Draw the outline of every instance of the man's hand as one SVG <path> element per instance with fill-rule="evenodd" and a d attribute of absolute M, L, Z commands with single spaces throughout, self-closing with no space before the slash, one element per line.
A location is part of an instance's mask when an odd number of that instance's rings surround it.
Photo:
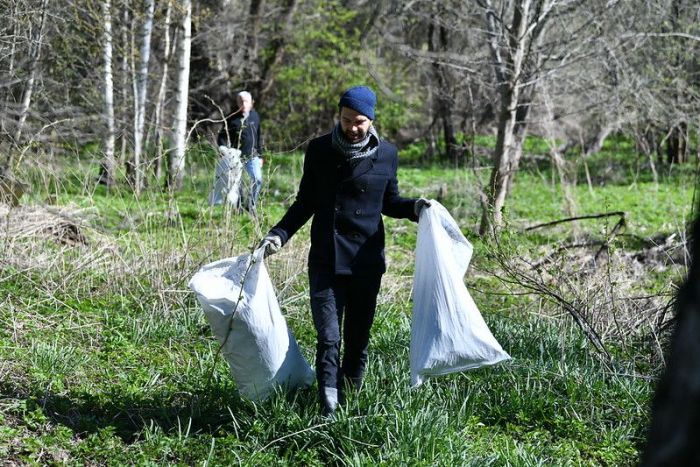
<path fill-rule="evenodd" d="M 423 198 L 418 198 L 415 203 L 414 206 L 414 211 L 416 216 L 419 217 L 422 210 L 424 208 L 431 206 L 431 202 L 427 199 Z"/>
<path fill-rule="evenodd" d="M 264 248 L 264 256 L 265 258 L 279 251 L 282 246 L 282 242 L 280 236 L 274 235 L 269 234 L 263 238 L 257 248 Z"/>

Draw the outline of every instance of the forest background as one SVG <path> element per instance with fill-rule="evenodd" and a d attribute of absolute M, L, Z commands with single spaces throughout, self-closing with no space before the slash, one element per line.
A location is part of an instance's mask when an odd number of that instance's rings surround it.
<path fill-rule="evenodd" d="M 561 0 L 389 1 L 341 0 L 100 1 L 0 0 L 0 193 L 2 198 L 0 348 L 0 455 L 12 463 L 79 462 L 286 463 L 541 464 L 557 459 L 584 464 L 630 464 L 639 460 L 649 419 L 651 395 L 663 365 L 675 314 L 673 297 L 689 266 L 688 225 L 694 214 L 700 151 L 700 6 L 689 0 L 591 1 Z M 388 220 L 390 268 L 380 300 L 368 387 L 336 422 L 319 421 L 310 394 L 280 395 L 262 405 L 239 399 L 186 282 L 201 264 L 250 250 L 293 200 L 306 142 L 333 128 L 339 93 L 354 84 L 369 84 L 378 94 L 377 126 L 381 135 L 399 146 L 403 194 L 437 199 L 448 208 L 475 246 L 475 259 L 466 281 L 496 337 L 514 358 L 514 363 L 433 381 L 415 392 L 405 382 L 415 227 Z M 240 89 L 253 93 L 265 137 L 265 186 L 258 218 L 206 205 L 217 157 L 214 140 Z M 309 232 L 304 230 L 269 265 L 287 319 L 310 360 L 314 343 L 303 272 Z"/>

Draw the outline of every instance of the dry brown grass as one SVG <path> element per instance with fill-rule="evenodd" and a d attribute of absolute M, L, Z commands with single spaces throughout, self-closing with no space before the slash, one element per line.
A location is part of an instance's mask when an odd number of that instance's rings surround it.
<path fill-rule="evenodd" d="M 492 255 L 500 269 L 496 272 L 512 293 L 530 293 L 540 299 L 538 312 L 549 316 L 573 318 L 605 360 L 611 359 L 606 348 L 610 342 L 623 349 L 644 342 L 654 349 L 658 360 L 664 359 L 661 344 L 665 340 L 662 336 L 668 329 L 672 316 L 671 309 L 676 287 L 667 269 L 675 269 L 675 277 L 682 278 L 688 266 L 683 260 L 688 255 L 686 239 L 679 234 L 659 244 L 632 251 L 599 244 L 571 246 L 565 249 L 559 245 L 550 245 L 539 251 L 539 255 L 507 252 L 505 246 L 497 243 Z M 654 282 L 654 276 L 665 271 L 663 282 Z"/>

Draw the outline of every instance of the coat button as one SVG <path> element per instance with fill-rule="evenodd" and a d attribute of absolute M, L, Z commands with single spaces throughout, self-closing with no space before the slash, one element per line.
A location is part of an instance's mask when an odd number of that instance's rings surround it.
<path fill-rule="evenodd" d="M 335 212 L 339 212 L 340 210 L 340 205 L 335 205 Z"/>
<path fill-rule="evenodd" d="M 358 210 L 355 210 L 355 215 L 359 215 L 361 214 L 361 210 L 360 209 L 356 209 Z"/>

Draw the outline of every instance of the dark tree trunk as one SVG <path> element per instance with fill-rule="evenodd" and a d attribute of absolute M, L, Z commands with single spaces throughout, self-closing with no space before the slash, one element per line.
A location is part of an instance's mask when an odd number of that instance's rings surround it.
<path fill-rule="evenodd" d="M 258 39 L 261 21 L 261 12 L 264 0 L 251 0 L 249 8 L 249 26 L 247 30 L 246 45 L 244 52 L 244 66 L 247 67 L 245 79 L 257 82 L 260 78 L 260 71 L 257 65 L 258 53 Z M 258 89 L 252 89 L 257 94 Z"/>
<path fill-rule="evenodd" d="M 292 30 L 294 16 L 299 3 L 298 0 L 286 0 L 284 7 L 284 13 L 280 21 L 282 25 L 278 35 L 272 41 L 267 52 L 266 59 L 261 63 L 259 80 L 253 83 L 252 88 L 257 95 L 254 94 L 254 98 L 263 105 L 267 97 L 273 86 L 276 76 L 275 71 L 283 61 Z"/>
<path fill-rule="evenodd" d="M 667 139 L 667 160 L 669 164 L 679 164 L 687 162 L 686 152 L 687 144 L 686 139 L 687 127 L 687 123 L 681 123 L 672 129 L 668 138 Z"/>
<path fill-rule="evenodd" d="M 456 163 L 459 161 L 459 148 L 456 140 L 453 119 L 451 91 L 451 86 L 447 70 L 443 64 L 437 58 L 433 61 L 432 65 L 437 85 L 436 100 L 436 113 L 442 124 L 442 130 L 445 146 L 444 159 Z M 428 50 L 434 53 L 443 52 L 447 50 L 449 41 L 448 32 L 444 25 L 439 25 L 436 32 L 435 21 L 435 15 L 433 15 L 433 19 L 430 23 L 428 31 Z M 438 45 L 435 44 L 435 38 L 436 34 Z"/>

